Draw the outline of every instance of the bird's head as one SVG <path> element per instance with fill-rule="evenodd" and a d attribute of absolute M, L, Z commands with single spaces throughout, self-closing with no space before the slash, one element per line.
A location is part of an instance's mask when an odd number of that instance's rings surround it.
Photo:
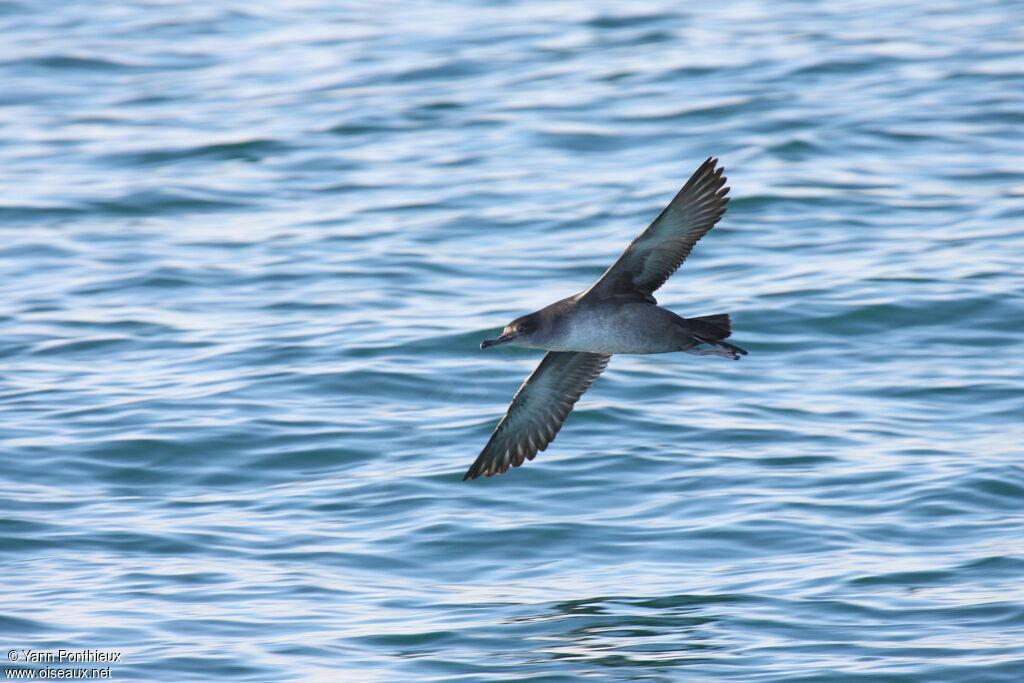
<path fill-rule="evenodd" d="M 510 345 L 531 348 L 535 348 L 533 336 L 541 330 L 541 322 L 539 313 L 532 313 L 516 319 L 506 325 L 501 335 L 495 339 L 486 340 L 481 343 L 481 349 L 499 345 Z"/>

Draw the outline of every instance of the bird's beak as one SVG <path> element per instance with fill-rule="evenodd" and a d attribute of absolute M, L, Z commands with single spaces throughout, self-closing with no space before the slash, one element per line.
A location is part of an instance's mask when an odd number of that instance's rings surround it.
<path fill-rule="evenodd" d="M 508 343 L 514 339 L 516 335 L 504 334 L 496 339 L 492 339 L 483 341 L 480 346 L 481 349 L 485 349 L 489 347 Z"/>

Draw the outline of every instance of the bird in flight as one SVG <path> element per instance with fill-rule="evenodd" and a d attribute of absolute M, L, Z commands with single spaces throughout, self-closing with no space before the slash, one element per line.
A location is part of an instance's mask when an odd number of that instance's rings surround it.
<path fill-rule="evenodd" d="M 657 305 L 653 294 L 682 264 L 698 240 L 716 224 L 726 210 L 728 188 L 717 159 L 709 158 L 700 166 L 669 204 L 589 289 L 509 322 L 498 338 L 481 342 L 482 349 L 501 344 L 548 351 L 541 362 L 517 391 L 507 411 L 463 480 L 503 473 L 530 460 L 552 442 L 577 400 L 603 371 L 613 353 L 645 354 L 681 351 L 697 355 L 713 355 L 736 359 L 748 351 L 725 341 L 731 334 L 731 322 L 728 313 L 685 318 Z"/>

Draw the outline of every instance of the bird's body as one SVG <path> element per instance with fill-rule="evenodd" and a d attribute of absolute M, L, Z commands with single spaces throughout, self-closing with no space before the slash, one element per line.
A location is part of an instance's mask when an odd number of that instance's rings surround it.
<path fill-rule="evenodd" d="M 653 294 L 688 256 L 695 243 L 715 225 L 725 210 L 727 188 L 716 159 L 707 159 L 663 211 L 591 288 L 510 322 L 499 338 L 482 342 L 481 348 L 503 344 L 548 351 L 541 363 L 520 388 L 486 446 L 463 478 L 469 479 L 501 473 L 518 466 L 548 446 L 578 399 L 601 373 L 614 353 L 646 354 L 682 351 L 697 355 L 714 355 L 737 359 L 748 352 L 723 340 L 731 335 L 731 320 L 726 313 L 686 319 L 658 305 Z"/>
<path fill-rule="evenodd" d="M 695 324 L 669 310 L 645 301 L 612 301 L 586 297 L 581 293 L 557 302 L 539 311 L 540 329 L 518 346 L 553 351 L 568 351 L 613 354 L 654 354 L 692 349 L 700 343 L 693 336 Z"/>

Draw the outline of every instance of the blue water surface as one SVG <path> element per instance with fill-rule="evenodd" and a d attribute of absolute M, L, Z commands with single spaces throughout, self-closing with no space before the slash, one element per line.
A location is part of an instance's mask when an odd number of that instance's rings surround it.
<path fill-rule="evenodd" d="M 675 1 L 237 2 L 70 2 L 15 0 L 0 3 L 0 402 L 0 653 L 7 671 L 40 671 L 25 652 L 119 651 L 109 677 L 124 681 L 1024 681 L 1024 2 Z M 589 286 L 707 156 L 720 156 L 733 190 L 729 212 L 658 295 L 662 304 L 687 316 L 729 312 L 747 357 L 617 356 L 538 459 L 495 479 L 460 481 L 540 353 L 477 346 L 508 320 Z"/>

